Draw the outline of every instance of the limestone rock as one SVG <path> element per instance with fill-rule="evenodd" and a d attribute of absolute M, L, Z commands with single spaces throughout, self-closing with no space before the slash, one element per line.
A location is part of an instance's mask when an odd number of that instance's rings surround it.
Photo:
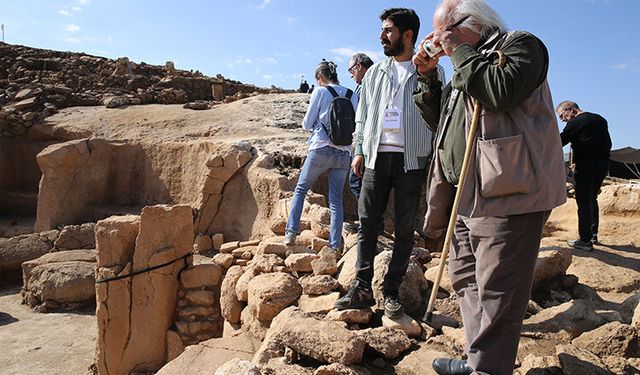
<path fill-rule="evenodd" d="M 64 307 L 73 304 L 87 304 L 95 302 L 95 252 L 90 250 L 73 250 L 59 253 L 55 253 L 44 255 L 47 259 L 28 262 L 24 274 L 28 277 L 23 288 L 23 301 L 31 307 L 37 307 L 41 312 Z"/>
<path fill-rule="evenodd" d="M 466 339 L 462 328 L 454 328 L 446 326 L 442 326 L 442 330 L 444 337 L 448 339 L 452 342 L 452 346 L 458 350 L 463 352 L 466 345 Z"/>
<path fill-rule="evenodd" d="M 285 345 L 300 354 L 324 363 L 340 363 L 346 365 L 356 364 L 361 362 L 365 346 L 363 339 L 335 322 L 321 321 L 311 317 L 294 307 L 289 307 L 281 312 L 273 321 L 267 335 L 260 348 L 255 355 L 253 361 L 258 364 L 265 364 L 272 358 L 283 356 Z"/>
<path fill-rule="evenodd" d="M 291 271 L 300 272 L 312 272 L 313 270 L 311 263 L 319 257 L 314 254 L 290 254 L 285 260 L 285 264 Z"/>
<path fill-rule="evenodd" d="M 572 344 L 577 347 L 591 352 L 602 358 L 606 356 L 614 356 L 627 358 L 638 356 L 640 353 L 638 350 L 638 332 L 634 327 L 618 322 L 611 322 L 581 335 L 573 340 Z"/>
<path fill-rule="evenodd" d="M 17 236 L 9 238 L 0 238 L 0 269 L 2 269 L 2 273 L 20 271 L 23 262 L 35 259 L 51 251 L 54 247 L 53 243 L 58 234 L 58 230 L 42 233 L 37 233 Z"/>
<path fill-rule="evenodd" d="M 158 371 L 166 361 L 166 332 L 173 325 L 179 287 L 179 273 L 184 267 L 184 261 L 171 262 L 188 255 L 192 249 L 194 236 L 193 209 L 188 205 L 174 206 L 157 205 L 144 207 L 140 217 L 138 233 L 130 230 L 138 224 L 134 218 L 112 218 L 99 221 L 96 225 L 96 235 L 99 267 L 98 277 L 125 275 L 134 270 L 140 270 L 167 263 L 168 265 L 139 275 L 97 285 L 97 302 L 96 317 L 98 324 L 98 335 L 96 355 L 96 365 L 100 373 L 125 374 L 135 371 Z M 100 262 L 108 259 L 115 261 L 109 266 L 101 267 Z M 119 265 L 115 260 L 123 261 Z"/>
<path fill-rule="evenodd" d="M 214 286 L 219 284 L 222 274 L 222 269 L 216 264 L 202 264 L 188 267 L 181 272 L 180 279 L 184 288 L 188 289 Z"/>
<path fill-rule="evenodd" d="M 334 309 L 328 312 L 325 318 L 325 320 L 340 321 L 344 322 L 348 324 L 368 324 L 370 321 L 373 314 L 371 309 L 365 308 L 367 309 L 358 309 L 336 310 Z"/>
<path fill-rule="evenodd" d="M 309 295 L 321 295 L 326 294 L 335 290 L 339 287 L 339 283 L 336 279 L 329 275 L 321 275 L 317 276 L 313 276 L 301 278 L 299 281 L 303 289 L 303 293 Z"/>
<path fill-rule="evenodd" d="M 214 263 L 218 265 L 224 269 L 228 269 L 234 264 L 235 260 L 235 258 L 230 254 L 224 254 L 221 253 L 214 255 L 213 259 Z"/>
<path fill-rule="evenodd" d="M 328 225 L 330 224 L 331 214 L 330 210 L 326 207 L 321 206 L 316 204 L 311 204 L 308 211 L 304 217 L 309 220 L 312 224 L 312 229 L 314 223 Z"/>
<path fill-rule="evenodd" d="M 603 318 L 596 314 L 593 307 L 584 300 L 572 300 L 572 301 L 553 307 L 546 309 L 524 321 L 523 328 L 523 332 L 539 332 L 556 333 L 563 332 L 570 338 L 574 338 L 578 336 L 582 333 L 598 327 L 606 322 Z"/>
<path fill-rule="evenodd" d="M 212 249 L 213 247 L 211 237 L 207 235 L 202 234 L 198 234 L 195 239 L 193 248 L 195 253 L 197 253 L 201 254 L 206 252 Z"/>
<path fill-rule="evenodd" d="M 272 232 L 278 235 L 284 235 L 286 231 L 287 218 L 285 217 L 275 217 L 270 220 L 269 227 Z"/>
<path fill-rule="evenodd" d="M 258 275 L 249 282 L 248 291 L 248 304 L 249 308 L 255 311 L 257 319 L 264 323 L 269 322 L 284 309 L 297 301 L 303 291 L 297 280 L 289 274 L 278 272 Z"/>
<path fill-rule="evenodd" d="M 266 365 L 261 367 L 262 374 L 275 375 L 313 375 L 314 372 L 310 369 L 301 366 L 296 364 L 289 364 L 285 363 L 285 357 L 281 358 L 274 358 L 270 360 Z"/>
<path fill-rule="evenodd" d="M 421 325 L 409 316 L 404 313 L 402 317 L 392 319 L 385 316 L 382 317 L 382 323 L 383 327 L 386 327 L 391 329 L 403 331 L 405 333 L 410 337 L 416 337 L 420 336 L 422 330 Z"/>
<path fill-rule="evenodd" d="M 260 375 L 261 373 L 257 366 L 250 361 L 237 359 L 234 359 L 224 364 L 215 371 L 214 375 Z"/>
<path fill-rule="evenodd" d="M 525 375 L 562 375 L 561 366 L 560 362 L 557 356 L 537 356 L 534 354 L 529 354 L 524 359 L 519 369 L 520 374 Z"/>
<path fill-rule="evenodd" d="M 238 336 L 232 337 L 211 339 L 195 345 L 188 346 L 180 356 L 166 364 L 157 373 L 157 375 L 191 374 L 196 375 L 210 375 L 229 361 L 234 359 L 250 361 L 254 351 L 259 347 L 260 343 L 245 333 Z"/>
<path fill-rule="evenodd" d="M 571 264 L 572 258 L 572 254 L 570 249 L 555 247 L 543 247 L 540 250 L 536 263 L 533 281 L 533 291 L 544 285 L 545 283 L 565 275 L 566 271 Z"/>
<path fill-rule="evenodd" d="M 348 366 L 338 363 L 333 363 L 333 364 L 321 366 L 317 368 L 313 375 L 368 375 L 371 373 L 366 368 L 354 365 Z"/>
<path fill-rule="evenodd" d="M 394 366 L 395 374 L 400 375 L 418 375 L 431 374 L 436 375 L 436 373 L 432 370 L 430 365 L 435 358 L 447 357 L 451 357 L 451 354 L 440 351 L 430 347 L 425 343 L 418 343 L 418 349 L 413 351 L 405 356 L 398 364 Z"/>
<path fill-rule="evenodd" d="M 184 345 L 178 333 L 172 330 L 168 330 L 166 334 L 167 357 L 167 361 L 169 362 L 178 357 L 184 350 Z"/>
<path fill-rule="evenodd" d="M 298 305 L 300 309 L 306 313 L 326 313 L 330 311 L 334 308 L 335 303 L 340 297 L 340 292 L 335 292 L 327 295 L 315 296 L 301 295 Z"/>
<path fill-rule="evenodd" d="M 244 272 L 240 266 L 233 266 L 228 270 L 226 275 L 222 282 L 220 299 L 221 313 L 225 320 L 233 324 L 240 323 L 240 318 L 243 307 L 243 304 L 238 299 L 236 293 L 236 284 Z"/>
<path fill-rule="evenodd" d="M 336 254 L 327 247 L 325 247 L 318 253 L 319 257 L 311 262 L 312 269 L 315 276 L 324 275 L 328 275 L 332 276 L 335 275 L 338 269 L 337 266 Z"/>
<path fill-rule="evenodd" d="M 445 266 L 440 282 L 440 288 L 446 290 L 449 294 L 453 294 L 454 290 L 450 279 L 448 270 L 448 266 Z M 427 269 L 424 274 L 425 278 L 433 284 L 435 283 L 436 278 L 439 267 L 431 267 Z"/>
<path fill-rule="evenodd" d="M 87 223 L 80 225 L 74 225 L 66 226 L 61 230 L 59 235 L 54 244 L 57 249 L 64 250 L 87 249 L 91 249 L 95 248 L 95 223 Z"/>
<path fill-rule="evenodd" d="M 421 308 L 424 306 L 426 298 L 425 296 L 428 289 L 428 283 L 424 276 L 421 265 L 410 259 L 408 267 L 400 287 L 399 293 L 400 301 L 407 313 L 415 315 L 419 313 Z M 372 285 L 375 299 L 379 308 L 383 306 L 383 284 L 384 278 L 387 272 L 389 263 L 391 259 L 392 251 L 383 251 L 375 257 L 374 266 L 374 275 Z"/>
<path fill-rule="evenodd" d="M 260 244 L 256 250 L 256 254 L 275 254 L 279 256 L 284 259 L 287 255 L 288 246 L 284 245 L 283 243 L 279 241 L 278 242 L 265 240 L 260 243 Z"/>
<path fill-rule="evenodd" d="M 216 251 L 221 251 L 221 247 L 224 242 L 224 236 L 222 233 L 218 233 L 211 236 L 212 246 L 213 250 Z"/>
<path fill-rule="evenodd" d="M 394 359 L 411 347 L 412 344 L 410 339 L 404 331 L 382 327 L 365 330 L 361 333 L 366 343 L 367 347 L 380 354 L 386 359 Z"/>
<path fill-rule="evenodd" d="M 562 367 L 563 374 L 583 374 L 604 375 L 608 375 L 610 374 L 606 367 L 598 357 L 591 353 L 571 345 L 562 344 L 556 347 L 556 352 Z"/>

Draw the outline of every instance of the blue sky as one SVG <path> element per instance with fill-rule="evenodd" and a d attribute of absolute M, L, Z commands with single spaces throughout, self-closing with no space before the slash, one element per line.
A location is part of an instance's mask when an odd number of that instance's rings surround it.
<path fill-rule="evenodd" d="M 384 1 L 376 0 L 340 1 L 336 0 L 310 1 L 304 0 L 184 1 L 62 0 L 0 0 L 0 23 L 5 24 L 5 42 L 49 49 L 76 51 L 113 58 L 127 56 L 134 61 L 161 65 L 168 60 L 174 61 L 177 68 L 199 70 L 208 75 L 222 74 L 226 77 L 261 86 L 297 87 L 302 74 L 312 81 L 315 66 L 324 57 L 339 64 L 339 77 L 344 86 L 354 86 L 346 70 L 349 55 L 362 50 L 376 60 L 383 58 L 378 37 L 380 26 L 378 15 L 382 9 L 393 6 L 414 8 L 422 20 L 421 36 L 430 32 L 432 13 L 438 1 L 432 0 Z M 509 28 L 531 31 L 545 41 L 550 52 L 549 80 L 555 102 L 574 99 L 584 110 L 599 113 L 608 119 L 614 147 L 640 146 L 640 45 L 636 19 L 640 13 L 640 0 L 487 0 L 503 17 Z M 441 60 L 450 78 L 451 66 L 446 58 Z"/>

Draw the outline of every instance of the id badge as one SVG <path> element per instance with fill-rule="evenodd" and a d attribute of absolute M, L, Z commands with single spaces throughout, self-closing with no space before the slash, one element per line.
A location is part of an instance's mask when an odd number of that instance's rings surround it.
<path fill-rule="evenodd" d="M 383 130 L 386 132 L 400 132 L 401 127 L 402 115 L 402 111 L 396 108 L 387 108 L 384 112 L 384 117 Z"/>

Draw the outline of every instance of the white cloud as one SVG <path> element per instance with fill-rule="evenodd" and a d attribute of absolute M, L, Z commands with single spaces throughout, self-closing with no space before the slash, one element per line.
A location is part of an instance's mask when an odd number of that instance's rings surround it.
<path fill-rule="evenodd" d="M 296 19 L 291 17 L 287 17 L 286 20 L 287 20 L 287 24 L 290 26 L 292 26 L 296 23 Z"/>
<path fill-rule="evenodd" d="M 81 41 L 80 39 L 76 38 L 69 37 L 64 39 L 66 42 L 72 43 L 76 44 L 74 43 L 80 43 Z"/>
<path fill-rule="evenodd" d="M 382 51 L 360 50 L 350 47 L 340 47 L 329 50 L 334 55 L 338 61 L 342 61 L 344 58 L 348 59 L 352 57 L 356 53 L 364 53 L 368 56 L 375 62 L 383 59 L 384 55 Z"/>
<path fill-rule="evenodd" d="M 630 60 L 619 63 L 612 66 L 612 68 L 616 70 L 626 71 L 637 72 L 635 73 L 640 72 L 640 58 L 635 58 Z"/>
<path fill-rule="evenodd" d="M 263 10 L 261 9 L 265 9 L 267 5 L 268 6 L 272 1 L 273 0 L 263 0 L 263 2 L 256 8 Z"/>
<path fill-rule="evenodd" d="M 90 4 L 90 0 L 78 0 L 78 3 L 83 5 L 87 5 Z"/>
<path fill-rule="evenodd" d="M 243 57 L 239 57 L 234 60 L 233 63 L 236 64 L 241 65 L 239 64 L 244 64 L 248 65 L 253 63 L 252 59 Z"/>
<path fill-rule="evenodd" d="M 70 16 L 72 15 L 69 11 L 65 10 L 58 10 L 58 13 L 64 16 Z"/>
<path fill-rule="evenodd" d="M 77 12 L 82 10 L 82 8 L 77 6 L 75 6 L 71 8 L 73 11 Z"/>
<path fill-rule="evenodd" d="M 66 32 L 67 31 L 72 32 L 76 32 L 80 30 L 80 27 L 78 25 L 72 24 L 70 24 L 65 27 Z"/>
<path fill-rule="evenodd" d="M 275 58 L 271 57 L 267 57 L 265 60 L 266 63 L 274 64 L 278 62 L 277 61 Z"/>

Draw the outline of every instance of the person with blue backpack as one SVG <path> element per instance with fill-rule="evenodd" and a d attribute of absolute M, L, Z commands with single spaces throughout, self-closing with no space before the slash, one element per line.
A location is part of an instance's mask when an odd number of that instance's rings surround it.
<path fill-rule="evenodd" d="M 342 247 L 343 203 L 343 191 L 346 177 L 350 167 L 352 135 L 355 129 L 355 112 L 358 102 L 358 96 L 349 89 L 339 85 L 337 73 L 337 65 L 330 61 L 323 61 L 316 68 L 315 76 L 318 87 L 312 93 L 307 111 L 302 124 L 303 129 L 313 132 L 308 141 L 308 153 L 295 188 L 287 223 L 284 244 L 289 245 L 295 244 L 300 227 L 300 219 L 303 208 L 305 196 L 320 175 L 327 172 L 329 192 L 328 193 L 331 216 L 329 247 L 338 253 Z"/>

